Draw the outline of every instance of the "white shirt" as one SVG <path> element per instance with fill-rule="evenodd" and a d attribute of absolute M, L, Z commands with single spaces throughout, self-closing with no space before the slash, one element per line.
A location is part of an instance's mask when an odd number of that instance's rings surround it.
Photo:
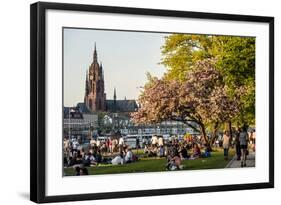
<path fill-rule="evenodd" d="M 96 144 L 96 142 L 93 138 L 90 142 L 91 146 L 92 145 Z"/>
<path fill-rule="evenodd" d="M 161 136 L 158 140 L 158 142 L 159 146 L 163 146 L 164 145 L 163 138 Z"/>
<path fill-rule="evenodd" d="M 119 155 L 115 157 L 111 162 L 113 165 L 123 164 L 124 162 L 123 157 L 122 159 Z"/>
<path fill-rule="evenodd" d="M 121 138 L 119 138 L 119 145 L 123 145 L 124 144 L 124 140 L 121 136 Z"/>
<path fill-rule="evenodd" d="M 77 149 L 79 145 L 80 144 L 76 141 L 75 140 L 72 144 L 73 149 Z"/>
<path fill-rule="evenodd" d="M 92 155 L 91 155 L 90 159 L 89 157 L 90 161 L 96 161 L 95 157 Z"/>
<path fill-rule="evenodd" d="M 99 140 L 97 140 L 96 143 L 97 146 L 100 146 L 101 141 Z"/>
<path fill-rule="evenodd" d="M 153 145 L 157 144 L 158 139 L 156 138 L 158 137 L 154 136 L 152 138 L 152 143 Z"/>
<path fill-rule="evenodd" d="M 128 151 L 126 154 L 125 159 L 126 163 L 128 161 L 132 161 L 133 154 L 132 151 Z"/>

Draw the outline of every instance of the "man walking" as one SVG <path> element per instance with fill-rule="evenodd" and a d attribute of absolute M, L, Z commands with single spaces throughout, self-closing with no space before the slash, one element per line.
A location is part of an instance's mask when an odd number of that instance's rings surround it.
<path fill-rule="evenodd" d="M 240 161 L 241 159 L 241 151 L 239 138 L 241 130 L 242 131 L 241 129 L 237 129 L 237 131 L 235 133 L 235 147 L 236 151 L 237 161 Z"/>

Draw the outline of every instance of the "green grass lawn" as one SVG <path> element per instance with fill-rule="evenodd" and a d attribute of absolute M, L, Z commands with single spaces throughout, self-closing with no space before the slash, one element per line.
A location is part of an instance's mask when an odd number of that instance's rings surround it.
<path fill-rule="evenodd" d="M 156 158 L 141 158 L 139 161 L 132 163 L 121 165 L 110 165 L 112 164 L 105 165 L 101 165 L 94 167 L 88 167 L 89 175 L 108 174 L 126 173 L 147 172 L 154 172 L 165 171 L 165 166 L 166 162 L 167 162 L 165 158 L 160 159 Z M 192 170 L 209 169 L 213 169 L 224 168 L 232 158 L 234 155 L 234 150 L 231 149 L 229 153 L 229 161 L 224 160 L 223 153 L 222 149 L 212 152 L 212 156 L 208 158 L 201 158 L 193 160 L 183 160 L 182 163 L 184 166 L 183 170 Z M 65 168 L 64 170 L 66 175 L 69 176 L 74 175 L 74 168 Z"/>

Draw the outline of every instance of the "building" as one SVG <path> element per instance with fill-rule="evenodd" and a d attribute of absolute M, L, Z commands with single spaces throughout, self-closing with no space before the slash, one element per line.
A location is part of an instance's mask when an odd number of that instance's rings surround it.
<path fill-rule="evenodd" d="M 64 107 L 64 114 L 63 112 L 64 117 L 63 122 L 64 136 L 73 136 L 71 135 L 77 136 L 77 135 L 81 136 L 85 136 L 92 135 L 91 131 L 97 128 L 98 126 L 98 117 L 96 114 L 90 113 L 81 113 L 78 107 Z"/>
<path fill-rule="evenodd" d="M 135 112 L 138 108 L 137 104 L 135 100 L 127 100 L 126 98 L 123 100 L 117 100 L 116 91 L 116 89 L 114 89 L 114 93 L 113 100 L 106 100 L 106 111 L 116 113 Z"/>
<path fill-rule="evenodd" d="M 93 61 L 89 67 L 86 74 L 85 92 L 84 103 L 87 109 L 92 112 L 101 111 L 105 111 L 105 105 L 106 95 L 104 91 L 104 78 L 102 64 L 100 63 L 99 65 L 97 57 L 96 45 L 95 44 L 95 49 L 93 55 Z"/>
<path fill-rule="evenodd" d="M 135 112 L 138 108 L 137 104 L 135 100 L 127 100 L 126 98 L 123 100 L 117 100 L 116 89 L 114 89 L 114 95 L 112 100 L 107 100 L 105 91 L 104 86 L 105 86 L 103 68 L 101 63 L 98 63 L 96 44 L 93 55 L 93 61 L 89 67 L 86 73 L 85 90 L 84 103 L 78 103 L 77 105 L 82 113 L 103 112 L 124 113 Z"/>

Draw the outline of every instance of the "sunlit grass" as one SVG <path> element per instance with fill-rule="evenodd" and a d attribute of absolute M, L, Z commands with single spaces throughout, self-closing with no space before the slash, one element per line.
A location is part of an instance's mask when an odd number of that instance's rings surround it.
<path fill-rule="evenodd" d="M 149 158 L 140 158 L 140 160 L 136 162 L 127 164 L 119 165 L 114 165 L 110 164 L 100 165 L 93 167 L 88 167 L 89 175 L 108 174 L 128 173 L 145 172 L 156 172 L 165 171 L 165 165 L 167 162 L 165 158 L 159 158 L 151 157 Z M 230 150 L 229 155 L 229 159 L 224 161 L 223 153 L 222 149 L 217 151 L 212 152 L 212 156 L 208 158 L 201 158 L 193 160 L 182 160 L 183 170 L 191 170 L 210 169 L 214 169 L 225 168 L 228 163 L 234 155 L 234 150 Z M 74 175 L 74 168 L 65 168 L 64 170 L 66 175 Z"/>

